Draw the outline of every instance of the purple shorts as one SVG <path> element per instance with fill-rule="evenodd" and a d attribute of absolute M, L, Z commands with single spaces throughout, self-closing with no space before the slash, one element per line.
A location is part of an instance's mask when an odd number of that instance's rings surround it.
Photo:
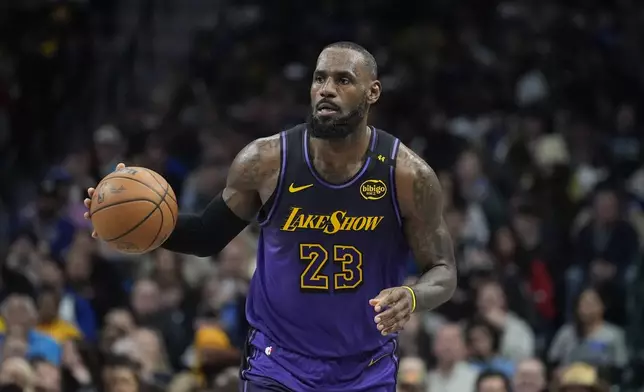
<path fill-rule="evenodd" d="M 395 354 L 397 344 L 394 340 L 379 349 L 361 356 L 335 359 L 319 359 L 301 355 L 279 347 L 267 336 L 257 330 L 251 330 L 247 344 L 241 375 L 241 392 L 273 391 L 320 392 L 395 392 L 398 360 Z"/>

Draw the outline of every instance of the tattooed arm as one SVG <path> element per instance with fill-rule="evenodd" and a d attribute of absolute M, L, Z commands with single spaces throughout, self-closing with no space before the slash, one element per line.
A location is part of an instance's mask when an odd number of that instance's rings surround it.
<path fill-rule="evenodd" d="M 437 307 L 450 299 L 456 287 L 457 277 L 453 243 L 443 218 L 443 198 L 441 186 L 435 173 L 424 161 L 405 146 L 401 146 L 398 155 L 396 173 L 397 193 L 402 216 L 405 234 L 416 261 L 424 273 L 413 287 L 417 303 L 416 310 L 429 310 Z"/>
<path fill-rule="evenodd" d="M 178 222 L 174 231 L 162 247 L 175 252 L 198 255 L 203 257 L 217 254 L 252 221 L 262 205 L 261 193 L 270 194 L 275 187 L 280 165 L 280 143 L 279 134 L 270 137 L 259 139 L 249 144 L 236 156 L 229 170 L 226 186 L 221 195 L 212 200 L 201 214 L 179 214 Z"/>
<path fill-rule="evenodd" d="M 378 296 L 369 301 L 377 314 L 374 318 L 378 330 L 384 335 L 400 331 L 409 319 L 412 311 L 419 310 L 431 310 L 449 300 L 455 291 L 457 281 L 456 266 L 452 241 L 442 216 L 442 191 L 438 180 L 434 172 L 425 162 L 406 147 L 401 145 L 396 161 L 396 190 L 402 217 L 405 235 L 416 260 L 424 272 L 414 287 L 396 287 L 383 289 Z"/>

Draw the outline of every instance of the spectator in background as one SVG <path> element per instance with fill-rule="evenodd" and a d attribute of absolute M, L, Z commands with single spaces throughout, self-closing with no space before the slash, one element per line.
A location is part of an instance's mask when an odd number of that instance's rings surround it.
<path fill-rule="evenodd" d="M 22 358 L 26 358 L 28 351 L 29 347 L 27 341 L 20 335 L 15 334 L 13 335 L 6 335 L 2 347 L 2 359 L 12 358 L 15 357 Z"/>
<path fill-rule="evenodd" d="M 168 311 L 180 314 L 183 321 L 183 325 L 186 330 L 186 334 L 192 333 L 192 326 L 196 313 L 199 300 L 199 293 L 192 289 L 183 276 L 182 260 L 180 256 L 164 249 L 159 249 L 152 255 L 154 264 L 149 278 L 155 281 L 160 290 L 162 308 Z"/>
<path fill-rule="evenodd" d="M 62 377 L 60 368 L 44 359 L 40 358 L 36 358 L 31 362 L 36 374 L 36 391 L 58 392 L 62 392 Z"/>
<path fill-rule="evenodd" d="M 172 368 L 177 369 L 181 368 L 181 356 L 190 343 L 185 333 L 184 324 L 184 317 L 181 313 L 174 310 L 167 310 L 163 309 L 161 301 L 161 294 L 158 286 L 154 281 L 147 279 L 141 279 L 134 284 L 131 295 L 131 309 L 138 325 L 142 327 L 146 327 L 160 332 L 162 336 L 164 345 L 166 347 L 168 356 L 171 362 Z"/>
<path fill-rule="evenodd" d="M 598 292 L 591 287 L 582 292 L 577 301 L 576 308 L 575 321 L 562 326 L 557 332 L 548 352 L 548 360 L 554 366 L 564 366 L 576 362 L 584 362 L 596 367 L 606 374 L 611 382 L 618 382 L 621 377 L 621 373 L 628 361 L 628 354 L 624 339 L 624 332 L 621 328 L 604 321 L 604 304 Z"/>
<path fill-rule="evenodd" d="M 90 342 L 95 342 L 97 333 L 97 329 L 94 311 L 89 301 L 70 290 L 66 289 L 63 272 L 58 264 L 52 260 L 43 260 L 39 272 L 39 281 L 42 288 L 48 288 L 49 291 L 54 291 L 56 295 L 61 296 L 59 303 L 55 304 L 58 311 L 58 320 L 78 329 L 82 335 L 84 340 Z"/>
<path fill-rule="evenodd" d="M 28 358 L 42 357 L 54 364 L 59 365 L 61 357 L 61 349 L 55 340 L 35 330 L 38 320 L 38 316 L 35 304 L 31 298 L 21 295 L 10 295 L 2 304 L 0 310 L 2 317 L 2 324 L 0 328 L 3 334 L 0 337 L 3 341 L 8 336 L 22 336 L 26 341 L 28 345 L 28 350 L 27 354 Z"/>
<path fill-rule="evenodd" d="M 401 359 L 398 372 L 398 381 L 397 392 L 426 392 L 426 369 L 424 361 L 417 357 L 408 357 Z"/>
<path fill-rule="evenodd" d="M 126 356 L 112 356 L 107 361 L 102 371 L 103 390 L 107 392 L 143 392 L 146 385 L 144 385 L 138 375 L 139 366 Z M 151 391 L 144 391 L 147 392 L 153 392 Z"/>
<path fill-rule="evenodd" d="M 60 292 L 55 288 L 50 286 L 40 287 L 38 298 L 38 303 L 39 321 L 36 329 L 40 332 L 50 337 L 60 344 L 70 340 L 83 339 L 81 332 L 72 324 L 64 320 L 59 317 L 59 311 L 61 300 Z"/>
<path fill-rule="evenodd" d="M 631 224 L 621 218 L 619 198 L 615 190 L 609 189 L 601 189 L 594 195 L 593 206 L 593 215 L 591 220 L 579 233 L 576 238 L 575 265 L 571 267 L 566 276 L 569 317 L 572 313 L 572 300 L 579 294 L 584 283 L 589 282 L 597 286 L 610 302 L 608 309 L 612 310 L 611 314 L 607 314 L 608 318 L 612 321 L 622 325 L 625 321 L 624 309 L 625 297 L 624 288 L 628 286 L 627 275 L 630 266 L 635 264 L 639 256 L 639 246 L 637 234 Z"/>
<path fill-rule="evenodd" d="M 31 297 L 35 297 L 35 288 L 27 275 L 34 273 L 29 268 L 37 258 L 38 254 L 36 247 L 37 243 L 37 237 L 30 232 L 26 231 L 19 234 L 10 247 L 6 259 L 3 260 L 0 267 L 0 302 L 4 300 L 9 294 L 23 294 Z"/>
<path fill-rule="evenodd" d="M 499 352 L 501 344 L 501 333 L 495 326 L 484 319 L 476 318 L 468 323 L 466 330 L 466 341 L 467 339 L 470 362 L 476 368 L 483 372 L 490 370 L 500 372 L 509 377 L 513 376 L 515 369 L 515 362 L 502 357 Z"/>
<path fill-rule="evenodd" d="M 456 182 L 463 196 L 468 203 L 476 203 L 482 208 L 491 231 L 495 231 L 499 227 L 506 218 L 505 210 L 503 206 L 503 201 L 498 191 L 483 170 L 481 159 L 478 153 L 473 150 L 467 150 L 462 152 L 457 161 L 456 168 Z"/>
<path fill-rule="evenodd" d="M 73 239 L 75 231 L 75 227 L 68 217 L 63 214 L 62 209 L 63 202 L 61 193 L 65 184 L 58 181 L 51 181 L 47 180 L 42 182 L 39 186 L 38 191 L 38 199 L 30 206 L 22 211 L 18 229 L 22 231 L 28 231 L 35 234 L 37 241 L 38 249 L 46 252 L 58 257 L 69 247 Z"/>
<path fill-rule="evenodd" d="M 94 144 L 96 161 L 97 177 L 102 178 L 113 171 L 117 164 L 124 161 L 124 156 L 127 149 L 127 144 L 122 135 L 121 131 L 113 125 L 107 124 L 98 128 L 94 134 Z"/>
<path fill-rule="evenodd" d="M 476 384 L 476 392 L 512 392 L 510 381 L 505 373 L 488 370 L 481 373 L 478 377 Z"/>
<path fill-rule="evenodd" d="M 481 285 L 478 290 L 477 301 L 477 314 L 493 326 L 501 335 L 501 340 L 499 350 L 499 355 L 507 359 L 514 361 L 518 361 L 532 356 L 534 353 L 535 337 L 530 327 L 526 322 L 507 310 L 506 297 L 500 284 L 496 282 L 490 281 Z"/>
<path fill-rule="evenodd" d="M 75 298 L 80 298 L 88 303 L 95 314 L 102 315 L 107 314 L 112 308 L 127 305 L 127 297 L 124 290 L 125 282 L 114 264 L 107 261 L 97 254 L 97 244 L 88 231 L 78 231 L 75 236 L 71 247 L 65 258 L 64 271 L 64 277 L 67 284 L 67 292 Z M 75 311 L 78 316 L 74 321 L 84 330 L 88 331 L 88 337 L 95 336 L 95 330 L 89 333 L 92 328 L 89 324 L 81 323 L 81 316 L 79 312 L 83 311 L 82 319 L 86 321 L 89 317 L 86 305 L 82 305 L 79 301 L 75 301 Z M 64 319 L 70 320 L 68 314 Z"/>
<path fill-rule="evenodd" d="M 478 371 L 465 361 L 467 354 L 462 328 L 457 324 L 448 324 L 441 327 L 434 336 L 433 345 L 433 352 L 436 359 L 436 365 L 434 369 L 429 372 L 428 381 L 429 391 L 454 392 L 474 392 Z"/>
<path fill-rule="evenodd" d="M 36 383 L 36 375 L 27 361 L 22 358 L 13 357 L 15 358 L 11 358 L 5 359 L 0 366 L 0 387 L 7 388 L 14 387 L 16 391 L 29 392 L 34 392 L 34 387 Z"/>
<path fill-rule="evenodd" d="M 524 253 L 518 242 L 517 236 L 511 228 L 504 226 L 494 233 L 493 242 L 491 246 L 497 263 L 497 268 L 500 282 L 503 286 L 509 309 L 515 312 L 531 324 L 539 327 L 548 326 L 553 322 L 556 314 L 556 309 L 554 301 L 555 289 L 554 284 L 547 266 L 543 261 L 528 253 Z"/>
<path fill-rule="evenodd" d="M 104 325 L 100 338 L 99 347 L 103 354 L 107 354 L 111 352 L 113 344 L 117 341 L 129 335 L 137 328 L 132 314 L 127 309 L 114 309 L 105 316 Z"/>
<path fill-rule="evenodd" d="M 539 359 L 533 358 L 525 359 L 518 363 L 515 375 L 512 381 L 513 387 L 513 392 L 545 392 L 547 389 L 547 378 L 545 366 Z"/>
<path fill-rule="evenodd" d="M 556 392 L 608 392 L 609 388 L 601 381 L 595 368 L 586 364 L 580 363 L 575 363 L 566 368 L 562 371 Z"/>

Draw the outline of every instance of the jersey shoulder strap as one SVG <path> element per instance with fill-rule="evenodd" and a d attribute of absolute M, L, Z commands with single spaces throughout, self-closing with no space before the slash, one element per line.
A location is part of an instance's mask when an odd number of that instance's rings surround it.
<path fill-rule="evenodd" d="M 402 225 L 402 218 L 397 198 L 395 172 L 397 155 L 400 144 L 400 140 L 392 135 L 382 130 L 374 128 L 377 133 L 377 142 L 373 149 L 368 150 L 367 154 L 370 159 L 370 172 L 372 177 L 386 182 L 389 189 L 390 200 L 399 225 Z"/>

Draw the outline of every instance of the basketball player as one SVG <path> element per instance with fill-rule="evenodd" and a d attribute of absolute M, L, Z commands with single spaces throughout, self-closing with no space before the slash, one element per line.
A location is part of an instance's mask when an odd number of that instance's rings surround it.
<path fill-rule="evenodd" d="M 390 134 L 367 125 L 368 110 L 380 97 L 381 85 L 377 78 L 377 65 L 372 55 L 358 44 L 343 42 L 326 46 L 319 56 L 311 85 L 311 113 L 306 123 L 272 136 L 253 141 L 238 154 L 230 168 L 225 189 L 200 215 L 180 215 L 176 228 L 163 247 L 175 252 L 208 256 L 216 254 L 255 218 L 261 227 L 256 268 L 248 296 L 246 314 L 251 327 L 241 375 L 243 391 L 343 391 L 394 391 L 397 368 L 396 337 L 413 312 L 433 309 L 450 298 L 457 284 L 452 242 L 442 218 L 442 193 L 436 175 L 427 164 Z M 410 251 L 425 272 L 413 287 L 402 286 Z"/>

